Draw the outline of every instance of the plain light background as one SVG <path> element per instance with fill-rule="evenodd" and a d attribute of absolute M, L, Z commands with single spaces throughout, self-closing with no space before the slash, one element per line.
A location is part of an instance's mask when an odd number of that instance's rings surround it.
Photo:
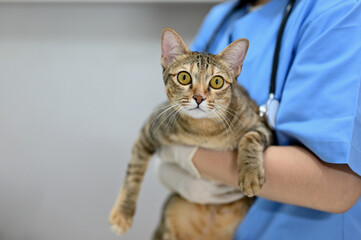
<path fill-rule="evenodd" d="M 104 240 L 108 239 L 139 240 L 148 240 L 159 220 L 160 210 L 167 193 L 157 180 L 151 165 L 145 179 L 139 200 L 133 227 L 126 235 L 119 237 L 111 232 L 107 221 L 108 215 L 117 195 L 124 176 L 132 145 L 143 123 L 150 113 L 161 101 L 165 100 L 160 63 L 160 34 L 163 27 L 171 27 L 178 31 L 188 45 L 192 40 L 205 15 L 214 3 L 125 3 L 118 3 L 0 3 L 0 240 Z"/>

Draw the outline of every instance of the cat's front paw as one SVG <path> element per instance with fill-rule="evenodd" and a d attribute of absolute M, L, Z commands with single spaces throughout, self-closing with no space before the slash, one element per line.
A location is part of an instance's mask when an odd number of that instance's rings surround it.
<path fill-rule="evenodd" d="M 123 234 L 129 230 L 132 225 L 132 216 L 124 214 L 121 210 L 117 209 L 113 209 L 109 217 L 109 222 L 111 225 L 111 227 L 112 231 L 113 231 L 119 235 Z"/>
<path fill-rule="evenodd" d="M 238 183 L 240 189 L 246 196 L 251 197 L 255 196 L 257 192 L 259 192 L 261 188 L 265 182 L 265 173 L 263 168 L 255 167 L 257 168 L 246 167 L 244 167 L 240 169 Z"/>

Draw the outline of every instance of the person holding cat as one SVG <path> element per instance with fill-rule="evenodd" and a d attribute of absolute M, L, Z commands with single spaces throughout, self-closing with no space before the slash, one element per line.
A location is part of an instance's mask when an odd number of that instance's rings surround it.
<path fill-rule="evenodd" d="M 275 98 L 281 100 L 274 130 L 278 145 L 271 146 L 266 149 L 263 156 L 266 175 L 266 182 L 258 193 L 257 198 L 235 235 L 235 239 L 255 239 L 259 240 L 290 239 L 308 239 L 347 240 L 360 239 L 361 233 L 361 58 L 361 2 L 353 0 L 336 0 L 332 1 L 312 0 L 297 0 L 285 28 L 276 78 Z M 192 51 L 205 51 L 216 54 L 233 41 L 239 38 L 246 38 L 251 42 L 239 80 L 259 106 L 267 101 L 274 48 L 278 31 L 287 0 L 249 0 L 247 1 L 229 1 L 216 6 L 209 13 L 193 43 Z M 163 146 L 158 153 L 162 161 L 158 166 L 158 175 L 164 185 L 192 202 L 207 203 L 222 203 L 234 201 L 235 195 L 229 196 L 229 186 L 237 187 L 236 151 L 222 152 L 187 146 Z M 214 182 L 227 183 L 227 188 Z M 238 198 L 244 197 L 240 191 Z M 203 190 L 198 192 L 197 187 Z"/>

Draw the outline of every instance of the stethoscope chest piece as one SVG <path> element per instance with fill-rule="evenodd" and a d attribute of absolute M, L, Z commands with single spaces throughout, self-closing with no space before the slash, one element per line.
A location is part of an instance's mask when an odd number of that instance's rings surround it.
<path fill-rule="evenodd" d="M 274 98 L 274 94 L 270 94 L 269 98 L 266 104 L 265 105 L 261 105 L 259 109 L 260 109 L 260 116 L 264 118 L 265 118 L 266 122 L 268 125 L 272 130 L 275 128 L 276 122 L 277 113 L 279 108 L 280 103 L 279 100 L 278 100 Z"/>

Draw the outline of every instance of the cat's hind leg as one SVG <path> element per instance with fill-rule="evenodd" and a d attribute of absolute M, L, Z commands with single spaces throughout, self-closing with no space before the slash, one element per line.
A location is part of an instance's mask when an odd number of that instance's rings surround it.
<path fill-rule="evenodd" d="M 251 198 L 244 198 L 232 203 L 226 204 L 197 204 L 189 202 L 182 198 L 177 194 L 173 194 L 167 200 L 163 209 L 162 219 L 154 235 L 152 240 L 231 240 L 237 227 L 247 212 L 253 201 Z"/>
<path fill-rule="evenodd" d="M 164 204 L 161 215 L 161 220 L 153 236 L 152 240 L 175 240 L 177 239 L 174 235 L 172 231 L 172 225 L 169 220 L 170 215 L 169 214 L 168 209 L 176 202 L 180 200 L 180 197 L 176 194 L 171 194 L 168 198 Z"/>

